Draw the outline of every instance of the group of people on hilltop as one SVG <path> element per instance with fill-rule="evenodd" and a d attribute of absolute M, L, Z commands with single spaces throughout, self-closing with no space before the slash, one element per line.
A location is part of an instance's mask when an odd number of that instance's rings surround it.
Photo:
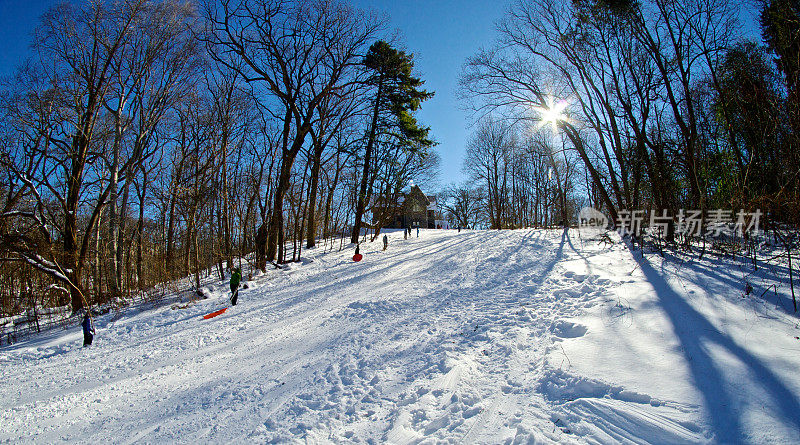
<path fill-rule="evenodd" d="M 408 239 L 407 238 L 412 236 L 412 228 L 410 227 L 408 227 L 404 229 L 404 239 Z M 416 237 L 419 238 L 420 232 L 420 228 L 418 227 L 416 227 Z"/>
<path fill-rule="evenodd" d="M 403 228 L 404 232 L 404 239 L 408 239 L 412 234 L 412 227 Z M 383 252 L 388 248 L 388 235 L 384 234 L 382 239 L 383 243 Z M 355 256 L 359 255 L 360 245 L 358 243 L 356 247 Z M 416 237 L 419 238 L 420 228 L 416 226 Z M 458 232 L 460 233 L 462 227 L 458 226 Z"/>

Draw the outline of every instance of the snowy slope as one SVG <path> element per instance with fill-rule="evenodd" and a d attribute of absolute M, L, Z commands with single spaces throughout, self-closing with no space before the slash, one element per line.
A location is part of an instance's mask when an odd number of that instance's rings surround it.
<path fill-rule="evenodd" d="M 109 315 L 98 318 L 95 346 L 82 350 L 80 329 L 55 332 L 0 350 L 0 441 L 36 443 L 63 441 L 95 443 L 258 443 L 271 441 L 413 443 L 427 440 L 457 443 L 698 443 L 800 443 L 800 331 L 797 318 L 781 308 L 786 302 L 786 284 L 772 281 L 773 269 L 751 275 L 736 262 L 685 261 L 632 254 L 622 243 L 606 246 L 579 238 L 577 231 L 429 231 L 405 241 L 401 232 L 389 234 L 390 248 L 382 253 L 379 242 L 362 245 L 363 262 L 351 262 L 352 250 L 331 253 L 307 252 L 310 260 L 255 277 L 240 294 L 240 303 L 215 319 L 203 320 L 202 315 L 227 305 L 225 282 L 210 286 L 211 298 L 180 309 L 163 308 L 130 314 L 115 321 Z M 745 275 L 755 288 L 754 296 L 742 297 Z M 777 292 L 761 293 L 775 283 Z"/>

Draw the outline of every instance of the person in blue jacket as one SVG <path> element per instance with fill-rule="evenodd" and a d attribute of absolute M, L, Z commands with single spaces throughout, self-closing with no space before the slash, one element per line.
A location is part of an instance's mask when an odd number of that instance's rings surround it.
<path fill-rule="evenodd" d="M 87 310 L 81 325 L 82 325 L 84 337 L 84 347 L 89 346 L 92 344 L 94 333 L 95 335 L 95 330 L 92 323 L 88 310 Z"/>

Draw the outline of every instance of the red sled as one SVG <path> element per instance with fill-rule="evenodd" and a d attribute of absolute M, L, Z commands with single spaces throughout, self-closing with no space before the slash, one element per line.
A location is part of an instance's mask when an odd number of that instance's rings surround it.
<path fill-rule="evenodd" d="M 363 256 L 359 253 L 360 254 L 355 254 L 353 257 L 353 261 L 356 262 L 358 262 L 362 260 Z"/>
<path fill-rule="evenodd" d="M 221 309 L 205 315 L 204 314 L 203 319 L 209 319 L 217 316 L 223 313 L 228 309 L 226 308 L 222 308 L 224 309 Z"/>

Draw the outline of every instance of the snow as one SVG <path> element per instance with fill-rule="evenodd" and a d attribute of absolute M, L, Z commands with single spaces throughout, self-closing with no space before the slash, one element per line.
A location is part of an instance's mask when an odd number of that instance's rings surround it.
<path fill-rule="evenodd" d="M 239 303 L 214 319 L 202 320 L 203 315 L 227 306 L 227 282 L 206 282 L 207 300 L 98 316 L 94 346 L 83 349 L 79 323 L 70 331 L 52 331 L 0 350 L 0 440 L 14 443 L 97 442 L 252 443 L 298 441 L 317 443 L 365 442 L 376 443 L 800 443 L 800 330 L 797 317 L 787 310 L 788 283 L 777 279 L 786 275 L 780 265 L 751 270 L 739 259 L 642 256 L 618 240 L 610 246 L 580 237 L 578 231 L 519 230 L 515 231 L 422 230 L 420 237 L 403 240 L 402 232 L 389 232 L 389 249 L 381 252 L 382 242 L 361 244 L 362 262 L 351 262 L 352 250 L 324 253 L 320 248 L 306 251 L 306 261 L 252 277 L 240 292 Z M 745 278 L 755 290 L 745 297 Z"/>
<path fill-rule="evenodd" d="M 69 279 L 62 273 L 72 273 L 72 269 L 68 268 L 60 268 L 57 264 L 46 259 L 35 253 L 26 253 L 21 257 L 24 261 L 38 269 L 53 276 L 54 277 L 64 282 L 69 282 Z"/>

